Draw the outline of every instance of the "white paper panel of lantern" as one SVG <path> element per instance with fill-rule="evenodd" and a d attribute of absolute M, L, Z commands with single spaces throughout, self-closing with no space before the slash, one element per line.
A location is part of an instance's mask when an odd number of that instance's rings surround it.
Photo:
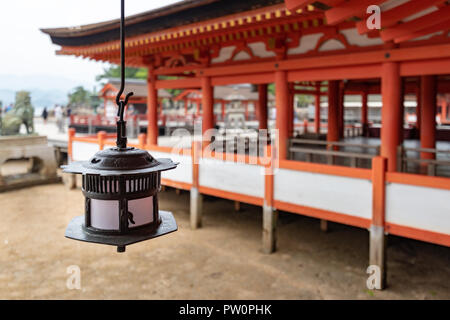
<path fill-rule="evenodd" d="M 128 211 L 132 213 L 135 224 L 129 224 L 129 228 L 133 228 L 153 222 L 153 197 L 151 196 L 149 197 L 132 200 L 128 200 Z"/>
<path fill-rule="evenodd" d="M 90 218 L 91 226 L 99 229 L 108 230 L 119 230 L 119 201 L 115 200 L 106 200 L 90 199 L 90 210 L 91 216 Z"/>

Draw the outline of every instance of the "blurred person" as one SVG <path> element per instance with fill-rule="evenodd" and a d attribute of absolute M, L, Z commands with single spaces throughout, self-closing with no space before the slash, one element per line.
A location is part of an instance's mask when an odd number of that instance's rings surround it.
<path fill-rule="evenodd" d="M 47 107 L 44 107 L 42 114 L 42 117 L 45 125 L 47 122 L 48 114 Z"/>
<path fill-rule="evenodd" d="M 56 123 L 58 128 L 58 132 L 63 133 L 64 133 L 64 115 L 62 107 L 60 105 L 56 105 L 54 112 L 56 120 Z"/>
<path fill-rule="evenodd" d="M 67 106 L 66 111 L 66 119 L 65 123 L 67 127 L 68 126 L 70 125 L 70 119 L 72 112 L 72 110 L 70 106 Z"/>

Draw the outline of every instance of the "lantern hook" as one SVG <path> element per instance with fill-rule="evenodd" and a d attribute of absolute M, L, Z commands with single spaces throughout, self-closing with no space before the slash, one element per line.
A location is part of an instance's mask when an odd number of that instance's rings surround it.
<path fill-rule="evenodd" d="M 120 99 L 124 91 L 125 83 L 125 31 L 124 4 L 124 0 L 121 0 L 121 7 L 120 30 L 120 59 L 121 83 L 120 88 L 116 96 L 116 103 L 118 106 L 118 115 L 119 119 L 117 122 L 117 139 L 116 144 L 119 149 L 126 149 L 127 145 L 126 129 L 126 123 L 124 120 L 124 110 L 129 98 L 133 95 L 133 91 L 126 94 L 124 101 Z"/>

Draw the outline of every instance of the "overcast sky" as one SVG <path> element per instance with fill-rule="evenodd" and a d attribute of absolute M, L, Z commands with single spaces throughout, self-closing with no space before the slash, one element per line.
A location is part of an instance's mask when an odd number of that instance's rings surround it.
<path fill-rule="evenodd" d="M 51 77 L 60 77 L 76 81 L 86 85 L 93 85 L 97 74 L 102 72 L 103 64 L 69 56 L 55 56 L 55 50 L 59 47 L 51 44 L 50 37 L 40 32 L 39 28 L 44 28 L 74 26 L 118 18 L 120 14 L 120 0 L 11 0 L 2 2 L 2 13 L 0 21 L 0 76 L 11 75 L 24 77 L 45 75 Z M 125 0 L 125 14 L 129 15 L 167 5 L 180 0 Z"/>

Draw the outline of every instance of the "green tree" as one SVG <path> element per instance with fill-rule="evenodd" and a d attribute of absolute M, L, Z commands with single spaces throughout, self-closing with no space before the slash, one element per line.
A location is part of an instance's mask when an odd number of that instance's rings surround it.
<path fill-rule="evenodd" d="M 140 79 L 147 79 L 147 69 L 145 68 L 138 68 L 126 67 L 125 70 L 125 78 Z M 103 73 L 97 76 L 96 79 L 98 81 L 105 79 L 112 78 L 120 78 L 120 66 L 112 65 L 107 68 L 104 68 Z"/>
<path fill-rule="evenodd" d="M 74 107 L 87 107 L 91 105 L 91 97 L 93 93 L 92 93 L 81 86 L 77 86 L 79 87 L 74 88 L 72 92 L 68 94 L 69 102 L 69 106 Z"/>

